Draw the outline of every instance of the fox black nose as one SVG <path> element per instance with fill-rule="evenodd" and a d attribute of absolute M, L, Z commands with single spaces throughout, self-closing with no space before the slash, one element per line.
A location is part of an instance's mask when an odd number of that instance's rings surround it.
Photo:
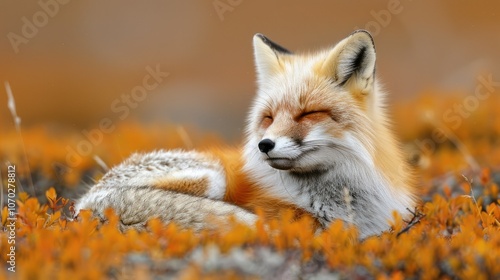
<path fill-rule="evenodd" d="M 259 149 L 262 153 L 267 153 L 272 150 L 275 146 L 275 142 L 274 142 L 270 139 L 266 139 L 268 138 L 261 140 L 258 145 Z"/>

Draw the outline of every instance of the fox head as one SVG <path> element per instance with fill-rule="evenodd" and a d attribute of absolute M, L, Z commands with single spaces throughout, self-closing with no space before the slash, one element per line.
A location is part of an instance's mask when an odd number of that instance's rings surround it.
<path fill-rule="evenodd" d="M 374 140 L 377 136 L 378 126 L 385 126 L 382 98 L 378 91 L 374 75 L 376 55 L 373 39 L 367 31 L 358 30 L 330 49 L 310 54 L 294 54 L 260 34 L 256 34 L 253 39 L 258 91 L 248 118 L 246 152 L 247 158 L 255 164 L 267 165 L 275 169 L 298 173 L 323 171 L 347 162 L 360 162 L 373 166 L 376 146 Z"/>
<path fill-rule="evenodd" d="M 375 63 L 376 57 L 373 39 L 368 32 L 361 30 L 353 33 L 330 49 L 309 54 L 294 54 L 258 33 L 253 39 L 258 91 L 248 117 L 244 155 L 246 173 L 261 189 L 311 212 L 325 228 L 333 219 L 340 219 L 357 225 L 363 237 L 385 230 L 394 210 L 404 213 L 415 205 L 416 197 L 412 173 L 402 155 L 399 144 L 389 126 L 389 122 L 385 111 L 384 96 L 375 79 Z"/>

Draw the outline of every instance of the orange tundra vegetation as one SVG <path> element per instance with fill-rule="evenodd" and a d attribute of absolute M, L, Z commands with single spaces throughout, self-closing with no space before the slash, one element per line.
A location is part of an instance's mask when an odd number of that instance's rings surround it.
<path fill-rule="evenodd" d="M 1 212 L 0 253 L 0 279 L 97 279 L 108 278 L 145 279 L 157 277 L 175 277 L 182 279 L 293 278 L 298 275 L 351 278 L 402 279 L 455 279 L 500 279 L 500 198 L 499 194 L 500 172 L 500 114 L 497 110 L 500 98 L 493 95 L 460 121 L 443 117 L 447 110 L 464 101 L 466 96 L 429 92 L 408 103 L 392 105 L 392 111 L 399 134 L 406 144 L 410 160 L 419 170 L 422 202 L 411 220 L 404 221 L 395 213 L 391 231 L 358 241 L 356 229 L 347 227 L 340 222 L 335 222 L 324 232 L 316 233 L 311 230 L 311 220 L 306 216 L 293 223 L 288 222 L 293 213 L 285 212 L 279 220 L 265 220 L 261 210 L 259 222 L 252 228 L 233 222 L 230 227 L 220 231 L 195 233 L 188 230 L 179 230 L 175 224 L 164 225 L 157 220 L 150 220 L 147 232 L 128 231 L 123 233 L 118 230 L 118 219 L 110 209 L 106 214 L 109 222 L 103 225 L 91 217 L 91 213 L 82 211 L 78 220 L 71 220 L 72 201 L 104 173 L 107 167 L 119 163 L 133 151 L 166 148 L 202 148 L 222 144 L 217 136 L 199 133 L 195 130 L 169 125 L 147 126 L 136 123 L 118 123 L 114 132 L 106 135 L 86 153 L 77 154 L 78 165 L 68 161 L 68 147 L 75 149 L 86 136 L 79 131 L 43 126 L 23 128 L 24 150 L 18 131 L 4 130 L 0 139 L 0 156 L 2 160 L 16 165 L 16 178 L 18 182 L 15 251 L 16 272 L 9 271 L 9 214 L 4 193 Z M 5 192 L 7 184 L 4 165 L 1 176 Z"/>

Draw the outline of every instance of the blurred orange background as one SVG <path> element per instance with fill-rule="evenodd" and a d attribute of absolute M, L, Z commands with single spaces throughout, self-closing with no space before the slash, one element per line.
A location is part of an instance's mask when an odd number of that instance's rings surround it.
<path fill-rule="evenodd" d="M 1 1 L 0 6 L 0 81 L 10 83 L 16 102 L 17 112 L 26 127 L 38 124 L 55 124 L 78 129 L 97 127 L 102 119 L 109 119 L 115 124 L 128 120 L 138 120 L 149 123 L 170 123 L 189 124 L 221 135 L 230 141 L 240 140 L 247 110 L 255 91 L 255 79 L 251 41 L 254 33 L 260 32 L 292 51 L 308 51 L 333 45 L 357 28 L 367 28 L 374 36 L 378 55 L 377 72 L 389 92 L 391 103 L 410 100 L 422 92 L 457 93 L 473 93 L 480 75 L 492 75 L 494 81 L 500 81 L 500 2 L 496 1 L 344 1 L 258 1 L 236 0 L 194 1 L 103 1 L 42 0 L 38 1 Z M 153 68 L 169 74 L 125 111 L 123 95 L 129 95 L 141 85 Z M 0 96 L 0 128 L 12 128 L 12 118 L 7 108 L 7 96 L 2 85 Z"/>

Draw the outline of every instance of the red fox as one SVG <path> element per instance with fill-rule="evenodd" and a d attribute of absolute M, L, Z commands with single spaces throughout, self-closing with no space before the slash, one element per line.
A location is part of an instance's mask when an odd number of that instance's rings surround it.
<path fill-rule="evenodd" d="M 361 238 L 378 234 L 388 229 L 393 210 L 404 215 L 416 205 L 416 192 L 409 167 L 405 161 L 399 144 L 390 128 L 384 102 L 385 96 L 375 77 L 375 49 L 373 39 L 367 31 L 358 30 L 330 49 L 311 54 L 294 54 L 260 34 L 254 35 L 253 42 L 257 76 L 258 91 L 248 116 L 245 142 L 242 148 L 215 149 L 200 152 L 176 150 L 136 154 L 112 169 L 77 203 L 76 209 L 89 209 L 102 218 L 105 209 L 112 207 L 119 216 L 123 230 L 130 227 L 143 228 L 149 218 L 158 217 L 166 222 L 174 222 L 183 227 L 198 230 L 211 227 L 210 216 L 223 221 L 233 214 L 237 220 L 252 225 L 256 220 L 255 209 L 261 209 L 267 218 L 274 218 L 284 209 L 293 209 L 296 218 L 306 215 L 312 218 L 320 229 L 328 227 L 331 222 L 338 219 L 357 226 Z"/>

